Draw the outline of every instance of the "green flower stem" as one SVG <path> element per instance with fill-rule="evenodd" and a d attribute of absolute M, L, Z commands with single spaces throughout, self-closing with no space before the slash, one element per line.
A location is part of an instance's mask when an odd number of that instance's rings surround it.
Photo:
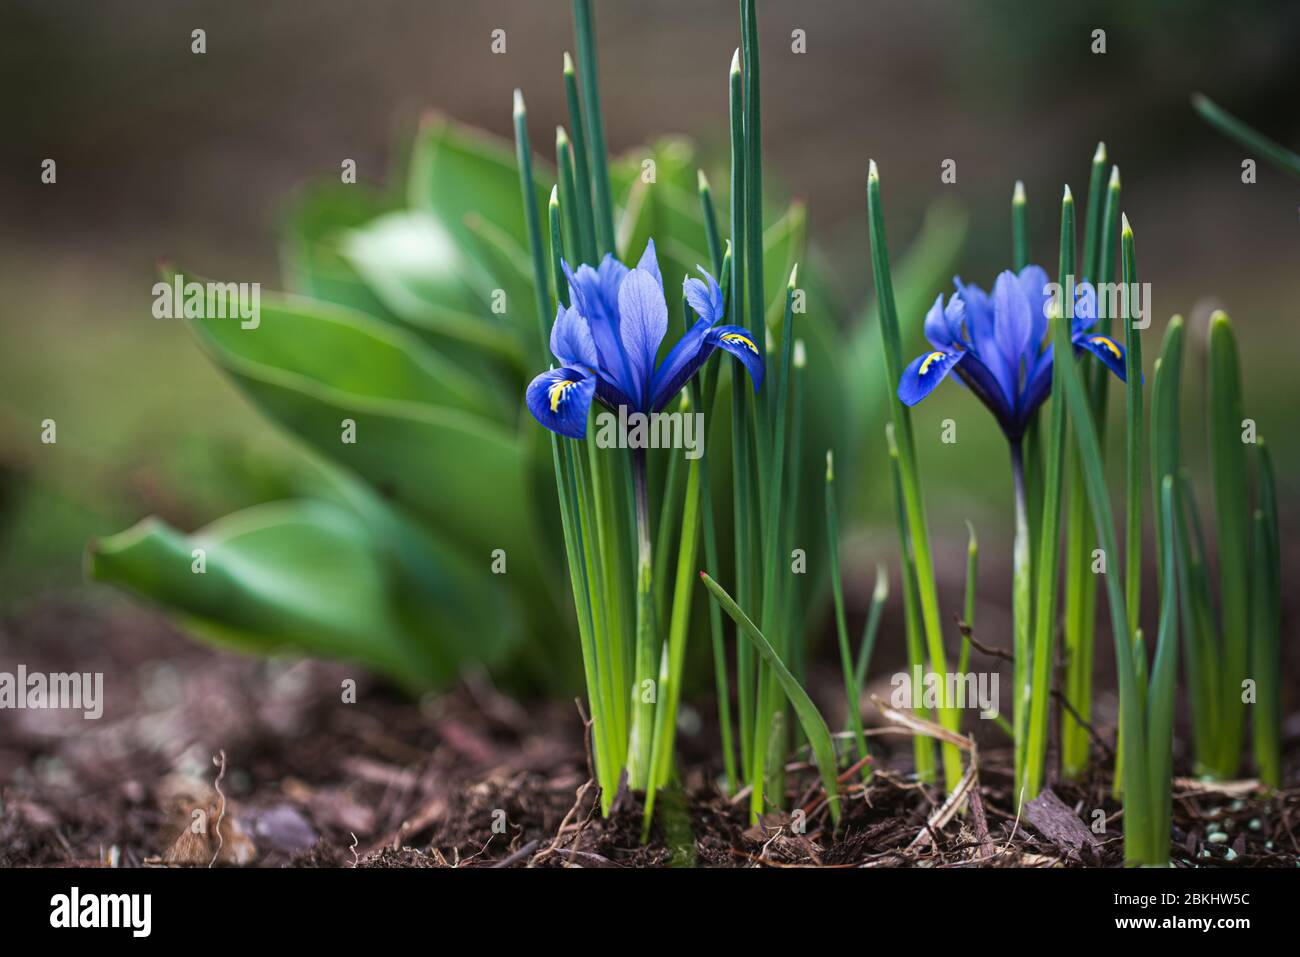
<path fill-rule="evenodd" d="M 1060 377 L 1054 377 L 1046 462 L 1044 506 L 1040 530 L 1041 536 L 1036 556 L 1033 646 L 1029 663 L 1032 675 L 1029 699 L 1029 714 L 1023 758 L 1024 776 L 1018 783 L 1017 793 L 1027 801 L 1037 797 L 1044 779 L 1051 698 L 1052 666 L 1055 648 L 1056 601 L 1060 561 L 1061 501 L 1067 421 Z M 1060 254 L 1058 268 L 1058 282 L 1064 291 L 1075 269 L 1075 227 L 1073 198 L 1067 185 L 1062 199 Z M 1062 362 L 1073 362 L 1070 331 L 1074 304 L 1064 297 L 1056 306 L 1052 321 L 1055 357 Z"/>
<path fill-rule="evenodd" d="M 1082 464 L 1077 460 L 1078 451 L 1072 442 L 1066 448 L 1068 466 L 1064 630 L 1066 656 L 1065 695 L 1085 723 L 1091 720 L 1097 578 L 1091 568 L 1097 540 L 1089 525 Z M 1102 204 L 1101 228 L 1095 243 L 1095 280 L 1099 285 L 1112 281 L 1114 265 L 1114 237 L 1119 229 L 1121 187 L 1118 167 L 1113 166 Z M 1087 728 L 1066 711 L 1061 718 L 1062 765 L 1065 776 L 1075 778 L 1087 767 L 1091 742 Z M 1083 362 L 1096 428 L 1104 448 L 1110 373 L 1100 363 L 1086 356 Z M 1100 334 L 1110 335 L 1111 318 L 1103 308 L 1106 299 L 1099 297 Z M 1122 758 L 1117 758 L 1117 768 L 1122 767 Z"/>
<path fill-rule="evenodd" d="M 754 554 L 761 546 L 757 539 L 757 526 L 752 474 L 751 421 L 753 404 L 744 387 L 742 366 L 735 360 L 732 378 L 732 474 L 737 599 L 748 608 L 754 601 Z M 729 77 L 730 135 L 730 228 L 731 234 L 730 315 L 738 318 L 745 315 L 745 143 L 743 78 L 738 48 L 731 61 Z M 748 781 L 753 769 L 753 733 L 755 717 L 755 654 L 750 642 L 743 640 L 737 626 L 737 690 L 742 775 Z"/>
<path fill-rule="evenodd" d="M 1014 748 L 1014 779 L 1018 796 L 1022 782 L 1025 759 L 1024 750 L 1028 737 L 1029 699 L 1025 693 L 1031 690 L 1031 669 L 1030 665 L 1032 616 L 1031 535 L 1026 500 L 1023 454 L 1021 443 L 1013 442 L 1011 446 L 1011 465 L 1015 511 L 1015 527 L 1013 539 L 1013 577 L 1012 600 L 1013 635 L 1013 702 L 1012 713 Z"/>
<path fill-rule="evenodd" d="M 574 0 L 573 9 L 582 94 L 583 115 L 587 122 L 589 167 L 591 171 L 597 253 L 596 257 L 615 252 L 614 243 L 613 211 L 603 116 L 600 100 L 595 34 L 591 0 Z"/>
<path fill-rule="evenodd" d="M 1012 203 L 1012 257 L 1013 267 L 1017 273 L 1029 264 L 1029 249 L 1026 194 L 1023 182 L 1017 181 L 1014 188 Z"/>
<path fill-rule="evenodd" d="M 567 50 L 564 55 L 564 80 L 572 137 L 575 192 L 579 199 L 574 214 L 580 239 L 581 261 L 594 262 L 599 258 L 597 253 L 591 182 L 589 166 L 586 128 L 580 100 L 573 61 Z"/>
<path fill-rule="evenodd" d="M 771 444 L 772 452 L 763 519 L 764 577 L 761 600 L 763 625 L 769 628 L 779 623 L 779 590 L 778 571 L 783 565 L 780 549 L 780 532 L 782 516 L 786 510 L 782 498 L 786 447 L 787 403 L 783 394 L 777 401 Z M 778 678 L 770 667 L 759 667 L 759 707 L 757 711 L 754 744 L 754 767 L 751 777 L 751 818 L 755 820 L 766 812 L 765 789 L 769 768 L 764 766 L 772 731 L 772 718 L 780 711 Z M 793 306 L 798 268 L 797 263 L 791 271 L 786 290 L 784 319 L 782 329 L 780 376 L 776 390 L 786 391 L 791 380 L 793 357 Z M 777 652 L 788 658 L 788 638 Z M 776 763 L 783 766 L 783 754 Z M 774 795 L 779 802 L 781 796 L 778 790 Z"/>
<path fill-rule="evenodd" d="M 686 483 L 676 576 L 669 628 L 667 654 L 661 664 L 651 762 L 651 777 L 647 785 L 642 841 L 647 840 L 652 822 L 656 791 L 667 782 L 670 776 L 676 729 L 676 717 L 681 695 L 681 686 L 695 575 L 699 524 L 699 505 L 701 494 L 701 459 L 690 460 Z"/>
<path fill-rule="evenodd" d="M 549 336 L 551 320 L 549 286 L 540 220 L 534 201 L 532 164 L 527 125 L 527 111 L 521 91 L 515 90 L 513 115 L 516 140 L 516 153 L 528 239 L 534 270 L 534 288 L 538 315 L 542 354 L 549 355 Z"/>
<path fill-rule="evenodd" d="M 884 607 L 889 595 L 889 581 L 887 568 L 883 563 L 877 566 L 877 573 L 870 606 L 859 643 L 859 648 L 854 670 L 854 679 L 856 686 L 860 689 L 864 686 L 877 637 Z"/>
<path fill-rule="evenodd" d="M 745 172 L 744 176 L 745 216 L 744 246 L 748 285 L 749 330 L 761 337 L 766 326 L 763 268 L 762 153 L 760 74 L 757 16 L 755 0 L 739 0 L 742 25 L 742 39 L 744 82 Z"/>
<path fill-rule="evenodd" d="M 577 197 L 573 161 L 573 148 L 564 127 L 557 127 L 556 140 L 557 169 L 559 201 L 564 211 L 567 228 L 564 232 L 564 242 L 557 247 L 563 249 L 564 255 L 570 263 L 582 261 L 582 242 L 580 231 Z M 554 274 L 556 294 L 567 306 L 568 302 L 567 284 L 561 271 Z M 554 202 L 555 195 L 553 191 L 552 197 Z"/>
<path fill-rule="evenodd" d="M 724 258 L 724 249 L 719 232 L 711 188 L 703 170 L 698 170 L 697 183 L 701 207 L 701 216 L 705 231 L 706 242 L 710 257 L 711 271 L 721 278 Z"/>
<path fill-rule="evenodd" d="M 1209 356 L 1209 439 L 1217 532 L 1222 645 L 1220 665 L 1215 678 L 1223 702 L 1214 761 L 1207 762 L 1212 772 L 1223 779 L 1234 778 L 1240 763 L 1244 730 L 1245 711 L 1241 698 L 1242 682 L 1247 678 L 1250 617 L 1248 502 L 1246 447 L 1241 435 L 1243 418 L 1238 350 L 1230 322 L 1222 311 L 1211 316 Z"/>
<path fill-rule="evenodd" d="M 1117 575 L 1105 575 L 1119 686 L 1122 760 L 1133 773 L 1123 793 L 1126 863 L 1143 864 L 1149 858 L 1152 830 L 1152 804 L 1149 797 L 1150 778 L 1146 773 L 1145 718 L 1139 697 L 1138 672 L 1134 644 L 1129 633 L 1123 591 Z M 1057 346 L 1059 360 L 1054 367 L 1054 378 L 1061 382 L 1083 469 L 1087 496 L 1092 511 L 1098 541 L 1106 554 L 1118 554 L 1114 525 L 1102 465 L 1101 446 L 1090 404 L 1077 363 L 1072 360 L 1067 338 L 1064 348 Z M 1063 335 L 1063 326 L 1057 329 Z"/>
<path fill-rule="evenodd" d="M 1143 382 L 1141 336 L 1135 325 L 1130 302 L 1125 316 L 1126 358 L 1126 546 L 1125 572 L 1126 602 L 1131 630 L 1136 631 L 1139 626 L 1141 602 L 1142 540 L 1143 422 Z M 1123 281 L 1127 289 L 1133 289 L 1137 283 L 1134 236 L 1127 217 L 1123 215 L 1121 236 Z"/>
<path fill-rule="evenodd" d="M 908 656 L 909 674 L 914 674 L 916 668 L 926 669 L 927 664 L 921 630 L 921 612 L 917 593 L 916 570 L 905 507 L 898 449 L 892 424 L 885 424 L 900 552 L 900 572 L 904 609 L 905 639 Z M 913 736 L 914 761 L 918 780 L 933 784 L 936 774 L 935 741 L 927 736 Z M 934 717 L 915 698 L 920 689 L 913 689 L 913 711 L 927 721 Z"/>
<path fill-rule="evenodd" d="M 901 345 L 886 241 L 878 172 L 872 160 L 868 177 L 868 206 L 873 265 L 887 374 L 886 381 L 891 418 L 898 437 L 900 482 L 903 490 L 907 522 L 914 553 L 919 599 L 931 668 L 941 674 L 948 672 L 933 564 L 913 440 L 909 410 L 898 400 L 895 391 L 901 375 Z M 949 792 L 956 788 L 962 775 L 962 759 L 959 749 L 951 743 L 943 743 L 942 748 L 945 784 Z M 960 724 L 958 712 L 947 702 L 946 681 L 940 693 L 939 724 L 956 733 Z"/>
<path fill-rule="evenodd" d="M 977 574 L 978 568 L 978 542 L 973 524 L 967 521 L 968 541 L 967 564 L 964 594 L 963 619 L 966 627 L 973 630 L 975 626 Z M 963 675 L 969 672 L 972 647 L 969 636 L 963 635 L 959 660 L 958 673 Z"/>
<path fill-rule="evenodd" d="M 1103 211 L 1106 193 L 1105 180 L 1108 159 L 1104 142 L 1099 142 L 1093 157 L 1090 174 L 1084 234 L 1083 265 L 1083 277 L 1091 281 L 1096 277 L 1101 254 L 1105 239 L 1101 231 Z"/>
<path fill-rule="evenodd" d="M 1167 866 L 1171 834 L 1172 748 L 1177 675 L 1178 638 L 1178 592 L 1175 576 L 1171 574 L 1163 585 L 1156 651 L 1147 701 L 1146 747 L 1147 751 L 1148 795 L 1151 802 L 1152 833 L 1148 843 L 1146 865 Z M 1169 474 L 1162 479 L 1157 511 L 1162 517 L 1163 538 L 1159 545 L 1165 567 L 1172 568 L 1175 560 L 1173 509 L 1174 495 L 1173 476 Z"/>
<path fill-rule="evenodd" d="M 832 591 L 834 600 L 835 615 L 848 722 L 853 734 L 858 761 L 864 761 L 868 754 L 860 712 L 861 689 L 857 681 L 850 648 L 844 603 L 839 556 L 838 521 L 834 487 L 833 454 L 828 449 L 825 493 L 827 529 Z M 869 778 L 870 766 L 864 762 L 862 770 L 863 779 Z"/>
<path fill-rule="evenodd" d="M 660 690 L 653 685 L 658 671 L 658 651 L 653 578 L 653 562 L 647 492 L 645 449 L 633 449 L 633 479 L 637 535 L 636 590 L 636 634 L 632 721 L 629 738 L 628 753 L 629 786 L 635 789 L 647 788 L 651 770 L 651 753 L 655 710 Z"/>
<path fill-rule="evenodd" d="M 1280 678 L 1282 673 L 1280 616 L 1281 612 L 1280 547 L 1275 484 L 1271 455 L 1263 440 L 1258 439 L 1258 508 L 1254 514 L 1253 535 L 1251 646 L 1252 670 L 1257 680 L 1257 699 L 1252 718 L 1255 762 L 1260 779 L 1268 786 L 1276 788 L 1281 786 L 1281 765 L 1282 715 Z"/>

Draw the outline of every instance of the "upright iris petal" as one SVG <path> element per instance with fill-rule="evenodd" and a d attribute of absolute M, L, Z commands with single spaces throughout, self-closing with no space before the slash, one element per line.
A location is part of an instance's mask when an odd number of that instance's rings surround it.
<path fill-rule="evenodd" d="M 550 349 L 562 366 L 539 375 L 526 389 L 527 408 L 542 425 L 560 434 L 578 438 L 585 437 L 587 416 L 593 398 L 611 408 L 626 407 L 631 412 L 651 413 L 661 411 L 691 379 L 715 350 L 723 349 L 741 360 L 758 390 L 764 373 L 762 353 L 750 331 L 738 326 L 716 325 L 724 317 L 725 301 L 717 281 L 701 268 L 702 279 L 686 279 L 683 292 L 699 318 L 657 365 L 656 358 L 667 332 L 668 311 L 654 245 L 650 240 L 636 267 L 629 269 L 608 255 L 597 269 L 583 263 L 576 271 L 566 263 L 561 263 L 570 288 L 571 308 L 560 307 L 551 334 Z"/>
<path fill-rule="evenodd" d="M 997 277 L 992 295 L 955 277 L 956 292 L 945 306 L 941 295 L 925 316 L 924 332 L 934 348 L 911 362 L 900 376 L 898 398 L 910 407 L 928 395 L 952 371 L 988 406 L 1009 438 L 1017 442 L 1051 389 L 1053 349 L 1047 344 L 1047 316 L 1051 301 L 1047 272 L 1031 264 L 1016 274 L 1006 270 Z M 1097 317 L 1096 293 L 1089 283 L 1081 283 L 1077 289 L 1071 332 L 1073 352 L 1090 351 L 1121 379 L 1125 376 L 1124 349 L 1110 337 L 1091 332 Z"/>

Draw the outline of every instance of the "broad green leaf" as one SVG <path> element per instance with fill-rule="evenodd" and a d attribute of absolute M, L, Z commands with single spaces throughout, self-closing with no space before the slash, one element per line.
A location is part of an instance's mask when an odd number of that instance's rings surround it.
<path fill-rule="evenodd" d="M 489 311 L 491 276 L 464 254 L 471 245 L 469 238 L 457 239 L 437 217 L 417 210 L 389 213 L 359 229 L 350 231 L 341 238 L 342 253 L 387 309 L 410 325 L 487 356 L 519 362 L 520 350 L 512 329 Z"/>
<path fill-rule="evenodd" d="M 292 292 L 359 309 L 382 318 L 393 319 L 392 313 L 380 301 L 351 264 L 342 255 L 338 244 L 344 232 L 361 226 L 391 209 L 391 205 L 379 192 L 361 184 L 321 183 L 303 190 L 290 206 L 282 224 L 281 259 L 285 283 Z"/>
<path fill-rule="evenodd" d="M 421 515 L 440 536 L 489 566 L 493 549 L 504 549 L 509 557 L 511 575 L 522 587 L 537 579 L 537 535 L 531 513 L 529 473 L 536 465 L 523 454 L 517 435 L 496 423 L 460 410 L 349 393 L 292 373 L 227 355 L 223 364 L 246 394 L 268 415 L 329 460 L 362 477 L 388 501 Z M 343 441 L 350 423 L 354 441 Z"/>
<path fill-rule="evenodd" d="M 261 653 L 285 649 L 360 661 L 412 687 L 426 686 L 450 676 L 447 662 L 438 662 L 433 644 L 410 635 L 394 611 L 392 588 L 367 526 L 344 508 L 321 502 L 294 501 L 263 505 L 237 512 L 187 537 L 155 518 L 89 546 L 89 571 L 95 579 L 123 586 L 177 611 L 199 635 L 219 645 Z"/>
<path fill-rule="evenodd" d="M 357 310 L 305 298 L 268 293 L 260 299 L 260 319 L 255 327 L 236 319 L 188 319 L 187 325 L 220 366 L 235 359 L 284 370 L 339 391 L 369 397 L 449 407 L 485 415 L 499 415 L 502 405 L 483 385 L 404 331 Z"/>
<path fill-rule="evenodd" d="M 407 197 L 411 211 L 421 211 L 435 215 L 458 244 L 468 238 L 464 220 L 468 214 L 477 215 L 512 237 L 527 236 L 513 145 L 481 131 L 461 126 L 440 115 L 430 114 L 421 125 L 411 157 Z M 554 176 L 553 168 L 534 157 L 534 177 L 539 220 L 545 222 L 546 203 Z"/>

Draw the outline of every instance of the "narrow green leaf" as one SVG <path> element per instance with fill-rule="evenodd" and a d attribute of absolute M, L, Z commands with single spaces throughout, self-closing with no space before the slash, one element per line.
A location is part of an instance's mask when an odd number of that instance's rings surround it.
<path fill-rule="evenodd" d="M 1224 110 L 1203 94 L 1195 93 L 1192 97 L 1192 105 L 1202 117 L 1220 132 L 1263 157 L 1278 169 L 1300 179 L 1300 156 L 1264 135 Z"/>
<path fill-rule="evenodd" d="M 1238 349 L 1227 315 L 1218 311 L 1211 317 L 1209 344 L 1209 436 L 1217 534 L 1222 646 L 1220 666 L 1216 676 L 1224 702 L 1218 733 L 1216 772 L 1226 778 L 1234 777 L 1241 760 L 1245 713 L 1241 698 L 1242 682 L 1247 678 L 1250 623 L 1249 553 L 1249 497 Z"/>
<path fill-rule="evenodd" d="M 834 744 L 826 722 L 807 694 L 791 674 L 764 635 L 724 589 L 705 572 L 701 572 L 700 576 L 713 598 L 733 620 L 777 678 L 781 687 L 794 709 L 812 749 L 815 761 L 828 797 L 832 818 L 838 827 L 841 811 Z"/>
<path fill-rule="evenodd" d="M 857 682 L 851 653 L 846 619 L 839 557 L 838 518 L 835 500 L 833 462 L 832 452 L 828 449 L 826 457 L 827 462 L 825 495 L 827 528 L 836 625 L 845 693 L 845 702 L 849 725 L 852 731 L 859 761 L 866 759 L 868 752 L 860 713 L 861 689 Z M 870 774 L 870 768 L 865 763 L 861 772 L 865 780 Z"/>

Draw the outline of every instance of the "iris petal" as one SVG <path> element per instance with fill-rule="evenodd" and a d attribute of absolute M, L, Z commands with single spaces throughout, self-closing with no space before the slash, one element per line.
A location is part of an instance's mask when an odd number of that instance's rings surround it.
<path fill-rule="evenodd" d="M 651 411 L 660 411 L 696 373 L 716 347 L 707 341 L 713 323 L 706 318 L 700 318 L 676 343 L 660 364 L 654 375 L 651 386 Z"/>
<path fill-rule="evenodd" d="M 1048 328 L 1047 309 L 1051 298 L 1047 288 L 1050 282 L 1048 275 L 1042 267 L 1030 264 L 1022 269 L 1017 278 L 1030 308 L 1031 328 L 1030 338 L 1032 365 L 1036 364 Z"/>
<path fill-rule="evenodd" d="M 686 278 L 683 284 L 684 294 L 689 304 L 699 317 L 706 320 L 711 324 L 720 321 L 724 315 L 724 302 L 722 292 L 716 280 L 702 267 L 697 267 L 705 279 Z"/>
<path fill-rule="evenodd" d="M 1073 337 L 1073 342 L 1076 347 L 1086 350 L 1098 357 L 1106 367 L 1123 381 L 1126 380 L 1125 350 L 1110 337 L 1099 334 L 1085 332 Z"/>
<path fill-rule="evenodd" d="M 732 325 L 715 326 L 708 334 L 707 343 L 730 353 L 738 358 L 744 365 L 750 376 L 755 392 L 760 389 L 764 376 L 764 363 L 762 355 L 751 333 L 743 327 Z"/>
<path fill-rule="evenodd" d="M 621 338 L 630 369 L 630 394 L 644 406 L 650 401 L 648 392 L 658 350 L 667 330 L 667 305 L 661 285 L 650 272 L 638 267 L 630 272 L 624 279 L 618 293 Z"/>
<path fill-rule="evenodd" d="M 900 380 L 897 392 L 899 399 L 907 406 L 915 405 L 933 391 L 965 354 L 961 352 L 948 352 L 936 350 L 924 354 L 913 361 L 904 371 Z"/>
<path fill-rule="evenodd" d="M 1032 332 L 1032 321 L 1030 313 L 1030 304 L 1015 274 L 1005 270 L 996 279 L 993 294 L 995 321 L 995 336 L 1003 358 L 1010 371 L 1010 381 L 1014 384 L 1018 383 L 1021 362 L 1025 356 Z"/>
<path fill-rule="evenodd" d="M 650 273 L 659 285 L 661 293 L 663 289 L 663 283 L 653 238 L 649 238 L 636 268 Z"/>
<path fill-rule="evenodd" d="M 571 307 L 567 309 L 561 306 L 557 311 L 557 315 L 551 332 L 550 347 L 554 355 L 563 365 L 594 369 L 599 367 L 600 361 L 589 324 L 576 308 Z"/>
<path fill-rule="evenodd" d="M 924 332 L 928 341 L 937 348 L 941 349 L 953 346 L 955 341 L 944 310 L 943 295 L 940 294 L 926 315 L 924 322 Z"/>
<path fill-rule="evenodd" d="M 596 387 L 596 378 L 578 369 L 564 367 L 550 370 L 536 377 L 527 387 L 525 396 L 527 407 L 540 424 L 558 434 L 580 439 L 585 437 L 589 410 Z"/>

